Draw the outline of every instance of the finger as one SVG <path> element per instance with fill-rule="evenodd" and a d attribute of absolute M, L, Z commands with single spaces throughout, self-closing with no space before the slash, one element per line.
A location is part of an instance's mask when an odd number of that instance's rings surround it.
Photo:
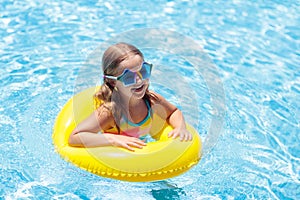
<path fill-rule="evenodd" d="M 180 140 L 183 141 L 185 140 L 185 134 L 183 132 L 180 136 Z"/>
<path fill-rule="evenodd" d="M 172 132 L 171 130 L 168 134 L 168 137 L 172 137 L 174 133 L 173 129 Z"/>
<path fill-rule="evenodd" d="M 180 140 L 183 141 L 188 141 L 189 136 L 189 132 L 185 131 L 180 135 Z"/>
<path fill-rule="evenodd" d="M 131 142 L 127 144 L 130 145 L 132 147 L 138 148 L 141 149 L 143 148 L 143 145 L 138 144 L 134 142 Z"/>
<path fill-rule="evenodd" d="M 141 140 L 137 138 L 134 138 L 134 140 L 132 142 L 139 144 L 139 145 L 146 146 L 146 145 L 145 141 Z M 145 138 L 145 140 L 146 140 L 146 139 Z"/>
<path fill-rule="evenodd" d="M 135 150 L 131 147 L 129 145 L 125 144 L 123 147 L 126 149 L 128 149 L 130 151 L 134 152 Z"/>
<path fill-rule="evenodd" d="M 176 131 L 171 131 L 168 135 L 169 139 L 171 136 L 174 140 L 177 136 L 178 138 L 178 135 Z"/>
<path fill-rule="evenodd" d="M 174 139 L 178 137 L 180 135 L 176 132 L 174 133 L 172 138 Z"/>
<path fill-rule="evenodd" d="M 182 140 L 187 141 L 191 140 L 191 136 L 192 136 L 189 131 L 185 130 L 187 131 L 184 131 L 184 139 Z"/>
<path fill-rule="evenodd" d="M 189 132 L 186 132 L 185 134 L 184 141 L 188 141 L 189 139 L 189 134 L 190 136 Z"/>
<path fill-rule="evenodd" d="M 189 140 L 190 142 L 193 138 L 193 135 L 191 134 L 189 134 Z"/>
<path fill-rule="evenodd" d="M 186 135 L 182 134 L 180 136 L 180 141 L 184 141 L 185 140 L 185 136 Z"/>

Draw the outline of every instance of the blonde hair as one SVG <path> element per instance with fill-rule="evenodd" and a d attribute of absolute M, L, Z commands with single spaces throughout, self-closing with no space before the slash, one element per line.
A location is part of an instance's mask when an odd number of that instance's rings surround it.
<path fill-rule="evenodd" d="M 117 128 L 120 134 L 120 129 L 119 127 L 121 118 L 125 108 L 123 108 L 117 91 L 112 83 L 113 80 L 108 79 L 104 77 L 104 81 L 99 90 L 95 93 L 94 98 L 96 102 L 96 106 L 99 110 L 102 106 L 113 115 L 115 122 Z M 104 53 L 102 59 L 102 70 L 104 75 L 109 75 L 113 76 L 116 75 L 120 63 L 125 60 L 129 57 L 135 55 L 139 55 L 143 60 L 144 57 L 141 51 L 134 46 L 130 44 L 124 43 L 118 43 L 109 47 Z M 156 96 L 147 89 L 147 90 L 143 99 L 147 100 L 151 102 L 156 99 Z M 99 116 L 103 110 L 102 108 Z"/>

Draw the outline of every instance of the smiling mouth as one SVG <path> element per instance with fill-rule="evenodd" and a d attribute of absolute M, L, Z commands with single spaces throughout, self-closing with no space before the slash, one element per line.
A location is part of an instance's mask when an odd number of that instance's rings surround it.
<path fill-rule="evenodd" d="M 142 91 L 144 88 L 144 84 L 139 87 L 135 88 L 133 88 L 133 91 L 138 92 Z"/>

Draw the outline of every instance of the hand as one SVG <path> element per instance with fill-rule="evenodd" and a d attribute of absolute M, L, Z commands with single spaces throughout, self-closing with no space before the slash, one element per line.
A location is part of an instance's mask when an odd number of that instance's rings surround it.
<path fill-rule="evenodd" d="M 179 136 L 180 137 L 180 141 L 191 141 L 192 139 L 192 134 L 185 128 L 177 128 L 173 129 L 173 130 L 169 132 L 168 137 L 171 137 L 175 139 L 176 138 Z"/>
<path fill-rule="evenodd" d="M 142 149 L 144 145 L 145 147 L 146 145 L 147 144 L 143 141 L 137 138 L 128 136 L 121 135 L 109 134 L 104 134 L 108 140 L 111 145 L 114 146 L 118 147 L 122 147 L 131 151 L 134 151 L 134 149 L 133 147 Z"/>

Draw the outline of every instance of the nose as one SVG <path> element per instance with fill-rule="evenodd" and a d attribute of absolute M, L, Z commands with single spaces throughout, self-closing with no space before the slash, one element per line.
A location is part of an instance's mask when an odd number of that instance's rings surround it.
<path fill-rule="evenodd" d="M 136 83 L 143 81 L 142 80 L 142 76 L 140 72 L 136 72 Z"/>

